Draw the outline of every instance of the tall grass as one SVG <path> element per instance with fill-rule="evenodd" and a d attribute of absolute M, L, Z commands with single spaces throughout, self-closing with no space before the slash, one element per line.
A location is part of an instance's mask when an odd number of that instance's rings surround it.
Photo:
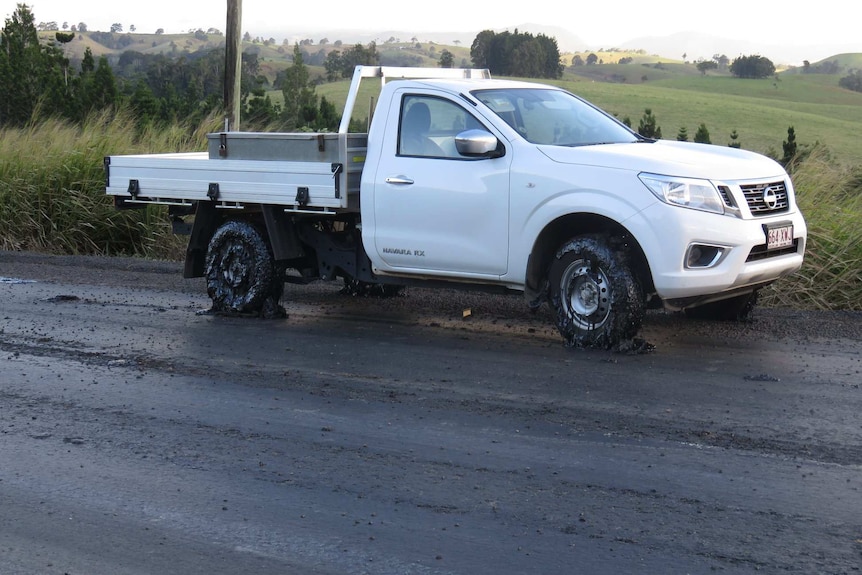
<path fill-rule="evenodd" d="M 212 122 L 196 127 L 178 125 L 162 128 L 139 128 L 130 113 L 96 113 L 79 126 L 60 120 L 47 120 L 22 128 L 0 129 L 0 249 L 70 254 L 134 255 L 161 259 L 177 257 L 181 252 L 182 239 L 172 236 L 166 210 L 163 206 L 150 206 L 141 210 L 115 210 L 112 199 L 105 194 L 104 156 L 119 154 L 178 151 L 206 148 L 205 133 L 215 126 Z"/>
<path fill-rule="evenodd" d="M 765 291 L 763 300 L 765 304 L 807 309 L 833 309 L 862 310 L 862 173 L 858 166 L 836 165 L 824 147 L 817 145 L 793 171 L 793 179 L 799 205 L 808 226 L 808 242 L 803 268 L 794 276 L 780 280 Z"/>
<path fill-rule="evenodd" d="M 129 113 L 101 114 L 90 117 L 81 127 L 51 120 L 24 128 L 0 130 L 0 249 L 37 251 L 64 254 L 130 255 L 161 259 L 176 259 L 184 253 L 186 238 L 172 235 L 165 207 L 152 205 L 142 210 L 117 211 L 104 190 L 103 158 L 108 155 L 204 150 L 207 132 L 219 130 L 217 117 L 196 126 L 178 125 L 140 130 Z M 809 228 L 806 258 L 802 270 L 766 289 L 761 301 L 766 305 L 811 309 L 862 309 L 862 170 L 835 161 L 823 146 L 814 146 L 792 173 L 797 197 Z"/>

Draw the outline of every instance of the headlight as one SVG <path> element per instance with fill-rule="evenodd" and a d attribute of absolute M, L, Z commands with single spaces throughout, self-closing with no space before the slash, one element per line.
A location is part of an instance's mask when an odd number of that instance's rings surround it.
<path fill-rule="evenodd" d="M 639 178 L 655 196 L 664 202 L 673 205 L 722 214 L 724 213 L 724 205 L 718 191 L 710 181 L 703 180 L 673 177 L 642 173 Z"/>

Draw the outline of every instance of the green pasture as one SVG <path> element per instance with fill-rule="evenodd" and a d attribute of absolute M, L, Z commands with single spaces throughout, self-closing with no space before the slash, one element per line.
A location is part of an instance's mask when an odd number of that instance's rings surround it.
<path fill-rule="evenodd" d="M 745 80 L 723 75 L 668 73 L 665 79 L 636 84 L 599 82 L 568 74 L 563 79 L 541 81 L 565 88 L 621 119 L 628 118 L 635 130 L 646 109 L 652 110 L 665 139 L 675 139 L 681 127 L 686 127 L 690 140 L 701 123 L 707 126 L 712 144 L 727 145 L 734 129 L 743 148 L 779 157 L 790 126 L 794 128 L 798 145 L 804 147 L 818 144 L 827 148 L 837 161 L 848 164 L 862 164 L 859 136 L 862 131 L 862 94 L 838 88 L 839 75 L 801 74 L 783 73 L 777 79 Z M 379 89 L 379 83 L 373 80 L 365 80 L 353 114 L 354 118 L 365 119 Z M 317 86 L 317 94 L 325 97 L 339 109 L 343 108 L 350 82 L 346 80 Z M 281 92 L 269 93 L 274 102 L 282 101 Z M 673 67 L 694 66 L 674 63 Z M 613 64 L 615 68 L 633 66 Z"/>

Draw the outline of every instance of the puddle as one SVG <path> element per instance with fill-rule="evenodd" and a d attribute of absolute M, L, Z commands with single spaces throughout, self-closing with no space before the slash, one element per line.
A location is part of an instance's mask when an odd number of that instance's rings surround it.
<path fill-rule="evenodd" d="M 15 278 L 0 277 L 0 284 L 19 284 L 36 283 L 36 280 L 30 280 Z"/>

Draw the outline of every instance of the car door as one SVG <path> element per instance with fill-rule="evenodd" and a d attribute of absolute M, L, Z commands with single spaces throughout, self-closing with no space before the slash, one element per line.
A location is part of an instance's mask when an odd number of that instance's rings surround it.
<path fill-rule="evenodd" d="M 399 128 L 386 130 L 384 145 L 374 183 L 374 243 L 378 260 L 390 271 L 423 272 L 429 275 L 478 277 L 503 275 L 507 272 L 509 205 L 509 158 L 470 158 L 459 155 L 455 147 L 455 136 L 468 128 L 490 129 L 460 102 L 430 93 L 416 93 L 405 90 L 398 95 L 401 105 L 390 112 L 387 124 Z"/>

